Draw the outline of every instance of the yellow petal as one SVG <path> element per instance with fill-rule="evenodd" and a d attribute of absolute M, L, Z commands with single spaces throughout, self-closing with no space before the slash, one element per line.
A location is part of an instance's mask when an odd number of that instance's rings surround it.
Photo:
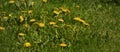
<path fill-rule="evenodd" d="M 45 24 L 43 23 L 37 23 L 39 27 L 45 27 Z"/>
<path fill-rule="evenodd" d="M 26 35 L 24 33 L 20 33 L 18 34 L 20 37 L 24 37 Z"/>
<path fill-rule="evenodd" d="M 5 30 L 5 27 L 0 26 L 0 30 Z"/>
<path fill-rule="evenodd" d="M 65 21 L 61 18 L 59 18 L 58 21 L 63 22 Z"/>
<path fill-rule="evenodd" d="M 28 12 L 29 14 L 33 13 L 33 10 L 29 10 Z"/>
<path fill-rule="evenodd" d="M 31 46 L 30 42 L 26 42 L 24 45 L 26 46 L 24 47 L 30 47 Z"/>
<path fill-rule="evenodd" d="M 27 23 L 23 25 L 27 28 L 29 27 L 29 24 L 28 25 Z"/>
<path fill-rule="evenodd" d="M 44 3 L 48 2 L 46 1 L 48 0 L 43 0 Z"/>
<path fill-rule="evenodd" d="M 53 22 L 49 22 L 50 25 L 55 25 L 57 23 Z"/>
<path fill-rule="evenodd" d="M 62 47 L 66 47 L 68 45 L 64 43 L 61 43 L 60 46 Z"/>
<path fill-rule="evenodd" d="M 23 16 L 20 16 L 20 22 L 23 22 L 24 20 Z"/>
<path fill-rule="evenodd" d="M 53 11 L 53 13 L 58 15 L 60 12 L 56 11 Z"/>
<path fill-rule="evenodd" d="M 89 26 L 91 25 L 85 22 L 84 24 L 83 22 L 84 25 Z"/>
<path fill-rule="evenodd" d="M 9 3 L 13 4 L 15 1 L 14 0 L 10 0 Z"/>
<path fill-rule="evenodd" d="M 35 22 L 37 20 L 33 19 L 30 19 L 30 22 Z"/>

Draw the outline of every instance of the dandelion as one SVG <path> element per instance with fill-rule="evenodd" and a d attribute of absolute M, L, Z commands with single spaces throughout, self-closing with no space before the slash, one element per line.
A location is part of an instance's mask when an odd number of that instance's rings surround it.
<path fill-rule="evenodd" d="M 35 22 L 37 20 L 33 19 L 30 19 L 30 22 Z"/>
<path fill-rule="evenodd" d="M 5 30 L 5 27 L 0 26 L 0 30 Z"/>
<path fill-rule="evenodd" d="M 29 24 L 28 25 L 27 23 L 23 25 L 27 28 L 29 27 Z"/>
<path fill-rule="evenodd" d="M 74 20 L 78 21 L 81 20 L 79 17 L 75 17 Z"/>
<path fill-rule="evenodd" d="M 12 14 L 9 14 L 9 17 L 12 17 Z"/>
<path fill-rule="evenodd" d="M 82 22 L 83 24 L 89 26 L 89 24 L 85 21 L 82 19 L 78 17 L 75 17 L 74 20 Z"/>
<path fill-rule="evenodd" d="M 48 1 L 46 0 L 41 0 L 45 3 Z"/>
<path fill-rule="evenodd" d="M 7 21 L 8 19 L 8 17 L 6 16 L 2 18 L 4 19 L 2 20 Z"/>
<path fill-rule="evenodd" d="M 45 27 L 45 24 L 44 23 L 40 23 L 36 22 L 36 24 L 40 27 Z"/>
<path fill-rule="evenodd" d="M 26 35 L 23 33 L 19 33 L 18 36 L 23 37 Z"/>
<path fill-rule="evenodd" d="M 9 3 L 13 4 L 15 1 L 13 0 L 9 0 Z"/>
<path fill-rule="evenodd" d="M 63 12 L 69 14 L 70 12 L 70 10 L 65 8 L 60 8 Z"/>
<path fill-rule="evenodd" d="M 56 25 L 52 25 L 56 28 L 58 28 L 60 26 Z"/>
<path fill-rule="evenodd" d="M 33 7 L 34 3 L 34 2 L 32 2 L 31 4 Z"/>
<path fill-rule="evenodd" d="M 29 10 L 28 12 L 29 14 L 33 13 L 33 10 Z"/>
<path fill-rule="evenodd" d="M 57 15 L 61 12 L 54 10 L 53 13 Z"/>
<path fill-rule="evenodd" d="M 23 22 L 24 20 L 23 16 L 20 16 L 20 22 Z"/>
<path fill-rule="evenodd" d="M 64 43 L 61 43 L 60 46 L 62 47 L 66 47 L 68 45 Z"/>
<path fill-rule="evenodd" d="M 24 47 L 30 47 L 31 46 L 30 42 L 26 42 L 24 45 L 26 46 Z"/>
<path fill-rule="evenodd" d="M 77 4 L 76 8 L 80 8 L 79 4 L 78 6 Z"/>
<path fill-rule="evenodd" d="M 53 22 L 49 22 L 50 25 L 55 25 L 57 23 Z"/>
<path fill-rule="evenodd" d="M 87 26 L 90 26 L 90 24 L 85 22 L 83 24 Z"/>
<path fill-rule="evenodd" d="M 58 21 L 63 22 L 65 21 L 61 18 L 59 18 Z"/>

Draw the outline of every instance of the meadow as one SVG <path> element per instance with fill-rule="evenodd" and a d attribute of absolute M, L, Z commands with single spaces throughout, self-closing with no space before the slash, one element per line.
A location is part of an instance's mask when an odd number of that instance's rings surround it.
<path fill-rule="evenodd" d="M 0 52 L 120 52 L 120 3 L 106 0 L 105 1 L 99 0 L 0 0 Z"/>

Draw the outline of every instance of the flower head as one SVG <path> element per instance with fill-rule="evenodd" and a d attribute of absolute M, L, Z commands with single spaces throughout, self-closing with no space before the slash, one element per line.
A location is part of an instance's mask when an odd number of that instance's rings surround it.
<path fill-rule="evenodd" d="M 60 26 L 56 25 L 52 25 L 56 28 L 58 28 Z"/>
<path fill-rule="evenodd" d="M 20 22 L 23 22 L 24 20 L 23 16 L 18 17 L 20 18 Z"/>
<path fill-rule="evenodd" d="M 31 46 L 30 42 L 26 42 L 24 45 L 26 46 L 24 47 L 30 47 Z"/>
<path fill-rule="evenodd" d="M 53 13 L 57 15 L 61 12 L 54 10 Z"/>
<path fill-rule="evenodd" d="M 52 21 L 53 22 L 49 22 L 50 25 L 55 25 L 56 23 Z"/>
<path fill-rule="evenodd" d="M 30 22 L 35 22 L 37 20 L 33 19 L 30 19 Z"/>
<path fill-rule="evenodd" d="M 5 27 L 0 26 L 0 30 L 5 30 Z"/>
<path fill-rule="evenodd" d="M 63 12 L 69 14 L 70 12 L 70 10 L 66 8 L 60 8 Z"/>
<path fill-rule="evenodd" d="M 13 0 L 9 0 L 9 3 L 13 4 L 15 1 Z"/>
<path fill-rule="evenodd" d="M 59 18 L 58 21 L 63 22 L 65 21 L 61 18 Z"/>
<path fill-rule="evenodd" d="M 20 37 L 24 37 L 26 35 L 24 33 L 20 33 L 18 34 Z"/>
<path fill-rule="evenodd" d="M 41 0 L 45 3 L 48 1 L 46 0 Z"/>
<path fill-rule="evenodd" d="M 81 22 L 85 25 L 89 26 L 89 24 L 85 21 L 82 19 L 78 17 L 75 17 L 74 20 Z"/>
<path fill-rule="evenodd" d="M 33 10 L 29 10 L 28 12 L 29 14 L 33 13 Z"/>
<path fill-rule="evenodd" d="M 31 3 L 32 7 L 35 3 L 33 2 Z"/>
<path fill-rule="evenodd" d="M 85 22 L 83 24 L 87 26 L 90 26 L 90 24 Z"/>
<path fill-rule="evenodd" d="M 12 17 L 12 14 L 9 14 L 9 17 Z"/>
<path fill-rule="evenodd" d="M 27 28 L 29 27 L 29 24 L 28 25 L 27 23 L 23 25 Z"/>
<path fill-rule="evenodd" d="M 60 46 L 62 47 L 66 47 L 68 45 L 64 43 L 61 43 Z"/>
<path fill-rule="evenodd" d="M 40 27 L 45 27 L 45 24 L 43 23 L 36 22 L 33 24 L 36 24 Z"/>
<path fill-rule="evenodd" d="M 80 8 L 79 4 L 78 6 L 77 4 L 76 8 Z"/>

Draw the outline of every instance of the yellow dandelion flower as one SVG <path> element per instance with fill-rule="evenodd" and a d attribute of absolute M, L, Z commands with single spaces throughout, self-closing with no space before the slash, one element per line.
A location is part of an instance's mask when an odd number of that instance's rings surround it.
<path fill-rule="evenodd" d="M 87 23 L 85 23 L 87 22 L 82 19 L 78 17 L 75 17 L 74 20 L 81 22 L 85 25 L 89 26 L 89 24 Z"/>
<path fill-rule="evenodd" d="M 29 14 L 33 13 L 33 10 L 29 10 L 28 12 Z"/>
<path fill-rule="evenodd" d="M 9 3 L 13 4 L 15 1 L 13 0 L 9 0 Z"/>
<path fill-rule="evenodd" d="M 31 45 L 31 43 L 30 42 L 26 42 L 24 45 L 26 46 L 24 47 L 30 47 Z"/>
<path fill-rule="evenodd" d="M 83 23 L 85 22 L 85 21 L 78 17 L 75 17 L 74 20 L 79 21 Z"/>
<path fill-rule="evenodd" d="M 60 46 L 62 47 L 66 47 L 68 45 L 64 43 L 61 43 Z"/>
<path fill-rule="evenodd" d="M 9 14 L 9 17 L 12 17 L 12 14 Z"/>
<path fill-rule="evenodd" d="M 53 22 L 49 22 L 50 25 L 55 25 L 57 23 Z"/>
<path fill-rule="evenodd" d="M 61 8 L 61 9 L 64 13 L 68 13 L 69 15 L 70 11 L 69 9 Z"/>
<path fill-rule="evenodd" d="M 61 12 L 54 10 L 53 13 L 57 15 Z"/>
<path fill-rule="evenodd" d="M 41 0 L 45 3 L 48 1 L 46 0 Z"/>
<path fill-rule="evenodd" d="M 33 7 L 34 3 L 34 2 L 32 2 L 31 4 Z"/>
<path fill-rule="evenodd" d="M 37 23 L 39 27 L 45 27 L 45 24 L 43 23 Z"/>
<path fill-rule="evenodd" d="M 18 36 L 23 37 L 26 35 L 23 33 L 19 33 Z"/>
<path fill-rule="evenodd" d="M 81 20 L 79 17 L 75 17 L 74 20 L 78 21 Z"/>
<path fill-rule="evenodd" d="M 65 21 L 61 18 L 59 18 L 58 21 L 63 22 Z"/>
<path fill-rule="evenodd" d="M 20 16 L 19 20 L 20 18 L 20 22 L 23 22 L 24 20 L 23 16 Z"/>
<path fill-rule="evenodd" d="M 80 8 L 79 4 L 78 6 L 77 4 L 76 8 Z"/>
<path fill-rule="evenodd" d="M 60 26 L 56 25 L 52 25 L 56 28 L 58 28 Z"/>
<path fill-rule="evenodd" d="M 27 23 L 23 25 L 27 28 L 29 27 L 29 24 L 28 25 Z"/>
<path fill-rule="evenodd" d="M 0 26 L 0 30 L 5 30 L 5 27 Z"/>
<path fill-rule="evenodd" d="M 90 26 L 90 24 L 85 22 L 83 24 L 87 26 Z"/>
<path fill-rule="evenodd" d="M 33 19 L 30 19 L 30 22 L 35 22 L 37 20 Z"/>
<path fill-rule="evenodd" d="M 6 16 L 2 18 L 4 19 L 2 20 L 7 21 L 8 19 L 8 17 Z"/>

